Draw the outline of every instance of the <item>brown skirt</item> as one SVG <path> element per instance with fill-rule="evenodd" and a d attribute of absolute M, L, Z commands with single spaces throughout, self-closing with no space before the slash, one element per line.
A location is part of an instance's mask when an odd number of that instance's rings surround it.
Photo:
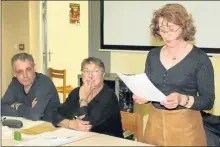
<path fill-rule="evenodd" d="M 152 104 L 149 116 L 147 125 L 145 131 L 144 138 L 144 142 L 150 144 L 161 146 L 207 146 L 206 139 L 205 131 L 204 131 L 202 119 L 200 112 L 198 111 L 188 109 L 176 110 L 168 111 L 170 110 L 163 110 L 155 108 Z"/>

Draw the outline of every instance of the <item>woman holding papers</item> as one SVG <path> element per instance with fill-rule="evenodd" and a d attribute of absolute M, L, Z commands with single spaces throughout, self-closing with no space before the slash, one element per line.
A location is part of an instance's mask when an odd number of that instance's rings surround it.
<path fill-rule="evenodd" d="M 209 110 L 213 107 L 215 95 L 214 92 L 214 75 L 212 63 L 206 53 L 194 45 L 192 44 L 196 30 L 191 16 L 181 4 L 167 4 L 155 12 L 154 13 L 151 26 L 152 34 L 153 36 L 158 38 L 164 42 L 164 45 L 151 50 L 148 54 L 145 67 L 145 72 L 154 85 L 167 96 L 164 101 L 158 102 L 151 102 L 152 108 L 151 108 L 145 132 L 145 142 L 151 144 L 162 146 L 204 146 L 207 144 L 200 111 L 203 110 Z M 148 101 L 134 95 L 133 97 L 134 101 L 140 104 L 148 103 Z"/>
<path fill-rule="evenodd" d="M 122 132 L 122 126 L 121 121 L 120 110 L 117 97 L 113 91 L 106 85 L 104 83 L 104 74 L 105 70 L 104 63 L 99 59 L 92 57 L 83 60 L 81 66 L 83 86 L 74 89 L 69 95 L 67 99 L 63 105 L 59 109 L 53 113 L 53 123 L 55 126 L 59 126 L 72 129 L 83 131 L 91 131 L 110 135 L 118 137 L 123 137 Z"/>

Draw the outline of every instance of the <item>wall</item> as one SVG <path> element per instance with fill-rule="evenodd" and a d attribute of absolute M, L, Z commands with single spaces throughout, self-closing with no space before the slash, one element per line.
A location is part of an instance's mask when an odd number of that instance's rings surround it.
<path fill-rule="evenodd" d="M 101 52 L 98 50 L 100 47 L 100 13 L 100 1 L 89 1 L 89 56 L 93 56 L 99 58 L 104 62 L 105 66 L 106 73 L 109 72 L 110 72 L 110 52 Z"/>
<path fill-rule="evenodd" d="M 147 53 L 135 52 L 111 52 L 111 71 L 112 73 L 119 72 L 131 74 L 136 74 L 145 72 L 144 71 L 145 62 L 147 55 Z"/>
<path fill-rule="evenodd" d="M 220 116 L 220 93 L 219 88 L 220 90 L 220 65 L 219 67 L 220 61 L 220 56 L 215 56 L 211 58 L 210 58 L 212 62 L 214 68 L 215 80 L 215 102 L 213 110 L 211 111 L 212 113 Z"/>
<path fill-rule="evenodd" d="M 11 57 L 15 54 L 21 52 L 14 46 L 20 43 L 24 43 L 25 44 L 26 52 L 29 52 L 29 13 L 27 13 L 29 10 L 29 2 L 27 1 L 3 1 L 1 2 L 2 6 L 2 96 L 6 90 L 8 85 L 10 82 L 12 77 L 12 73 L 10 63 Z"/>
<path fill-rule="evenodd" d="M 88 48 L 89 48 L 89 34 L 88 11 L 88 1 L 47 1 L 47 41 L 48 51 L 52 52 L 50 61 L 48 61 L 48 67 L 52 67 L 58 69 L 67 69 L 67 84 L 76 87 L 78 83 L 77 75 L 81 73 L 80 70 L 81 63 L 83 59 L 88 57 L 89 52 Z M 71 24 L 69 21 L 69 11 L 70 13 L 69 3 L 75 3 L 80 4 L 80 25 Z M 59 80 L 55 80 L 55 86 L 61 85 L 61 82 Z"/>
<path fill-rule="evenodd" d="M 35 67 L 37 71 L 41 71 L 40 70 L 41 65 L 39 64 L 40 62 L 40 58 L 42 57 L 39 51 L 40 49 L 40 39 L 39 35 L 40 29 L 39 20 L 41 15 L 39 7 L 40 7 L 40 3 L 37 1 L 29 1 L 29 33 L 29 53 L 32 54 L 32 55 L 34 59 L 36 64 Z"/>

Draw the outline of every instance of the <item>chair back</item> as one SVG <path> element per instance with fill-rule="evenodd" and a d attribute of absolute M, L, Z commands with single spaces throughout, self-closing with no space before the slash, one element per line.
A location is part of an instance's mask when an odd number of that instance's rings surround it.
<path fill-rule="evenodd" d="M 55 78 L 63 79 L 63 86 L 66 86 L 66 69 L 61 70 L 50 68 L 48 68 L 48 75 L 51 79 L 52 81 L 54 77 Z"/>
<path fill-rule="evenodd" d="M 66 82 L 66 69 L 60 70 L 58 69 L 48 68 L 48 76 L 51 78 L 52 82 L 54 78 L 62 79 L 63 81 L 63 85 L 61 86 L 56 86 L 56 88 L 59 93 L 63 93 L 63 102 L 65 102 L 67 95 L 68 94 L 73 90 L 71 89 L 73 89 L 71 85 L 68 85 L 67 87 Z"/>
<path fill-rule="evenodd" d="M 124 130 L 128 130 L 134 133 L 137 139 L 137 141 L 142 142 L 143 140 L 143 122 L 139 113 L 131 113 L 123 111 L 119 112 L 121 113 L 122 125 L 122 126 Z"/>

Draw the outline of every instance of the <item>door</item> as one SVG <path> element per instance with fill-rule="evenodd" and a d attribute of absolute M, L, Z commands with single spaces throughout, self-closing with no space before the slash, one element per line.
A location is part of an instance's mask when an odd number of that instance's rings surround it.
<path fill-rule="evenodd" d="M 42 5 L 44 7 L 43 24 L 44 24 L 42 28 L 44 33 L 42 35 L 44 38 L 42 42 L 43 50 L 43 61 L 44 73 L 46 73 L 48 66 L 56 69 L 66 69 L 67 73 L 67 85 L 71 85 L 74 87 L 78 86 L 77 76 L 80 72 L 80 64 L 84 58 L 88 57 L 88 16 L 88 1 L 44 1 Z M 79 24 L 74 24 L 70 23 L 70 4 L 75 3 L 80 5 L 80 11 L 81 15 Z M 54 81 L 56 86 L 61 86 L 63 82 L 58 80 Z"/>

